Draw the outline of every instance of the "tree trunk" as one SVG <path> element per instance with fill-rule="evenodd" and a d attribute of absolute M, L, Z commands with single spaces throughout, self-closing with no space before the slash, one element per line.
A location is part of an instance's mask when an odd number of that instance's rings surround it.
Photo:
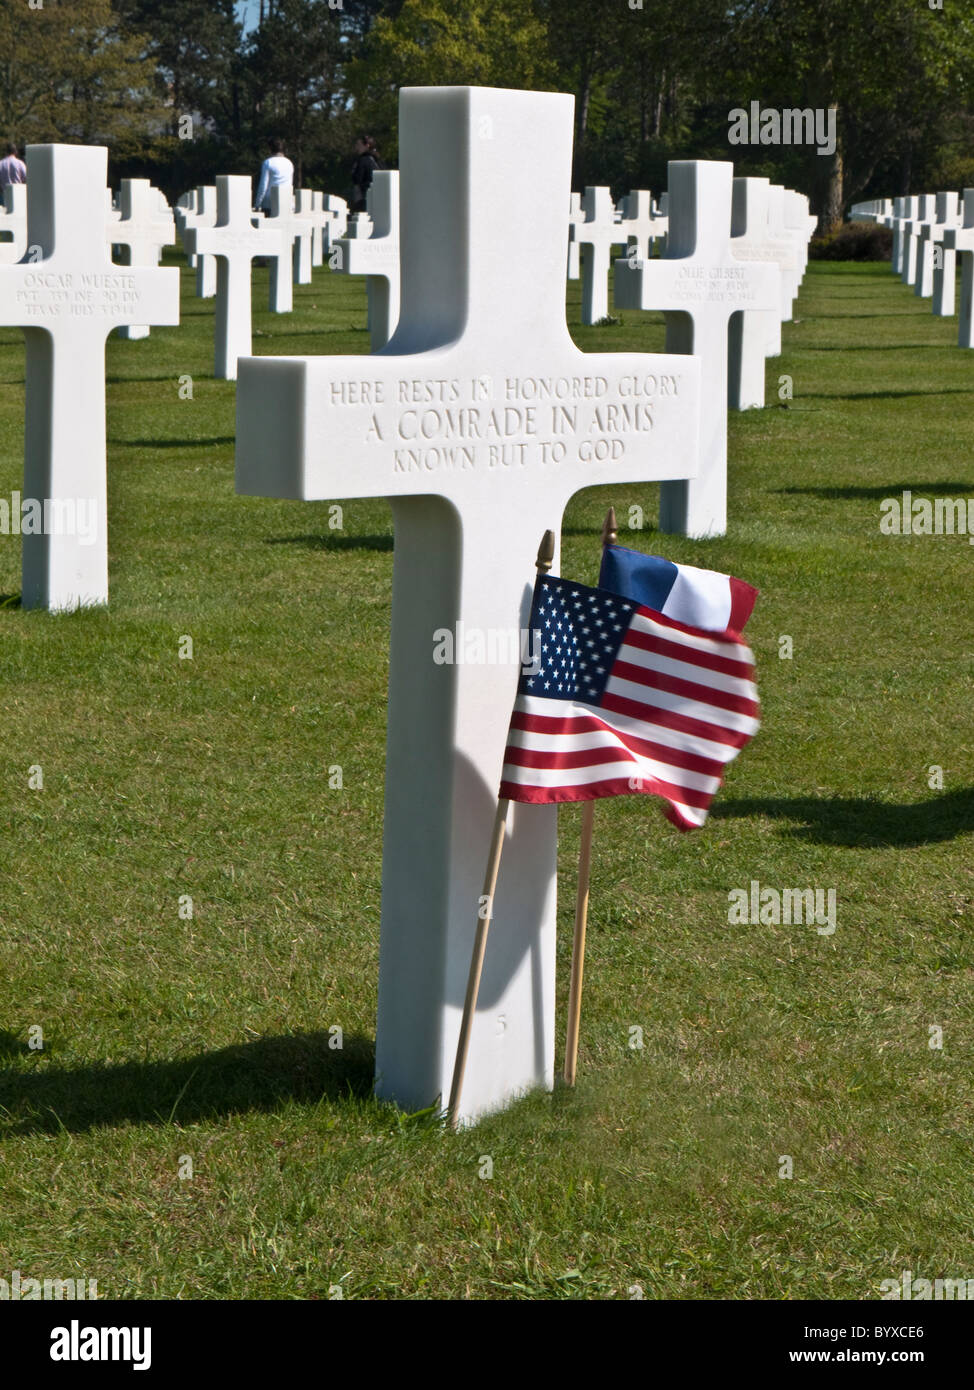
<path fill-rule="evenodd" d="M 820 220 L 822 231 L 826 234 L 836 231 L 842 224 L 844 216 L 844 165 L 842 143 L 836 121 L 836 147 L 831 159 L 825 203 Z"/>

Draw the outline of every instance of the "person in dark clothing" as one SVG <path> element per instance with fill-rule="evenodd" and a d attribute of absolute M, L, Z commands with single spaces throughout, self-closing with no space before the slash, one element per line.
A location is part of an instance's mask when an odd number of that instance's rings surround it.
<path fill-rule="evenodd" d="M 368 189 L 371 185 L 374 172 L 382 167 L 375 141 L 371 136 L 360 136 L 355 143 L 355 159 L 352 171 L 353 194 L 351 212 L 366 212 L 366 201 Z"/>

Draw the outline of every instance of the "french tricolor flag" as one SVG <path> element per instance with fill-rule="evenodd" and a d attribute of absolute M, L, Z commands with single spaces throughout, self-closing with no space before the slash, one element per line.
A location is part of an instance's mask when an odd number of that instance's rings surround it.
<path fill-rule="evenodd" d="M 658 556 L 646 554 L 615 545 L 606 545 L 603 550 L 599 587 L 634 601 L 679 623 L 713 632 L 742 631 L 752 613 L 759 591 L 746 582 L 718 572 L 675 563 Z"/>

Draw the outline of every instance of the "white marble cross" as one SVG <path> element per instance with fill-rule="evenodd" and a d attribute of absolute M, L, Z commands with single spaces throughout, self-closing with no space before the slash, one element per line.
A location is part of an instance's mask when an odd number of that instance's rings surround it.
<path fill-rule="evenodd" d="M 0 233 L 8 233 L 11 239 L 0 242 L 0 264 L 14 264 L 22 259 L 27 251 L 27 184 L 9 184 L 3 188 L 3 209 L 0 213 Z"/>
<path fill-rule="evenodd" d="M 322 252 L 324 258 L 328 258 L 332 249 L 340 238 L 345 236 L 349 220 L 348 201 L 336 195 L 315 194 L 316 198 L 321 200 L 320 206 L 324 216 L 322 222 Z"/>
<path fill-rule="evenodd" d="M 214 375 L 223 379 L 236 380 L 238 357 L 250 355 L 252 342 L 252 323 L 251 264 L 254 257 L 269 257 L 277 264 L 285 263 L 289 272 L 291 261 L 287 228 L 273 225 L 271 219 L 255 218 L 251 206 L 251 181 L 249 177 L 219 175 L 217 179 L 217 220 L 213 227 L 188 227 L 184 242 L 188 254 L 216 256 L 217 260 L 217 282 Z"/>
<path fill-rule="evenodd" d="M 905 264 L 907 242 L 906 227 L 908 222 L 916 217 L 919 200 L 915 195 L 894 197 L 894 213 L 891 223 L 893 235 L 892 272 L 902 278 Z"/>
<path fill-rule="evenodd" d="M 799 291 L 803 273 L 802 250 L 804 239 L 803 232 L 794 227 L 786 215 L 786 196 L 789 191 L 780 185 L 770 184 L 769 189 L 769 228 L 773 239 L 790 243 L 793 253 L 793 267 L 782 271 L 780 316 L 782 322 L 792 321 L 794 301 Z M 772 355 L 779 355 L 781 350 L 780 328 L 775 351 Z"/>
<path fill-rule="evenodd" d="M 269 195 L 270 211 L 267 215 L 255 214 L 255 219 L 262 227 L 279 231 L 281 235 L 280 250 L 269 255 L 269 311 L 277 313 L 290 313 L 293 309 L 294 257 L 292 248 L 295 236 L 310 238 L 310 227 L 295 222 L 293 210 L 293 188 L 289 183 L 271 187 Z"/>
<path fill-rule="evenodd" d="M 217 197 L 215 185 L 205 185 L 195 190 L 193 207 L 175 210 L 175 217 L 179 234 L 185 250 L 186 246 L 186 232 L 193 227 L 215 227 L 217 216 Z M 217 282 L 217 265 L 214 255 L 188 255 L 189 265 L 196 268 L 196 295 L 201 298 L 215 297 Z"/>
<path fill-rule="evenodd" d="M 770 311 L 746 311 L 732 316 L 730 322 L 728 374 L 728 404 L 733 409 L 742 410 L 765 407 L 765 358 L 781 351 L 781 272 L 797 268 L 797 256 L 792 238 L 772 238 L 769 222 L 770 184 L 767 178 L 738 177 L 733 179 L 731 233 L 731 249 L 735 257 L 742 260 L 765 262 L 778 268 L 778 301 Z"/>
<path fill-rule="evenodd" d="M 943 231 L 949 210 L 949 198 L 953 198 L 955 219 L 957 212 L 957 195 L 937 194 L 930 196 L 928 203 L 928 218 L 918 225 L 917 265 L 914 292 L 917 297 L 930 298 L 934 292 L 935 257 L 934 246 L 942 242 Z"/>
<path fill-rule="evenodd" d="M 306 225 L 308 229 L 307 237 L 297 236 L 294 243 L 294 277 L 298 284 L 312 284 L 312 268 L 322 264 L 321 249 L 321 231 L 324 217 L 316 209 L 314 192 L 309 189 L 294 190 L 294 218 L 296 222 Z"/>
<path fill-rule="evenodd" d="M 28 242 L 40 250 L 40 259 L 0 268 L 0 324 L 24 328 L 26 347 L 25 466 L 22 510 L 30 502 L 35 509 L 30 531 L 23 516 L 22 606 L 63 610 L 108 601 L 108 578 L 104 344 L 112 329 L 134 323 L 174 325 L 179 322 L 179 271 L 175 268 L 112 265 L 105 218 L 106 148 L 41 144 L 28 147 Z"/>
<path fill-rule="evenodd" d="M 391 497 L 395 524 L 377 1048 L 378 1093 L 412 1110 L 449 1092 L 483 876 L 518 671 L 516 651 L 471 665 L 462 655 L 471 636 L 497 652 L 525 626 L 539 540 L 548 527 L 558 536 L 566 501 L 583 487 L 687 475 L 696 467 L 700 367 L 694 358 L 628 353 L 582 354 L 570 339 L 565 318 L 566 207 L 570 188 L 573 98 L 560 94 L 453 87 L 400 91 L 402 309 L 395 335 L 378 355 L 242 360 L 237 423 L 237 486 L 240 493 L 296 498 Z M 463 1097 L 465 1120 L 500 1106 L 531 1086 L 552 1084 L 554 1043 L 555 807 L 516 806 L 511 814 Z M 532 235 L 510 250 L 510 207 L 532 208 Z M 444 632 L 459 643 L 453 664 L 433 658 Z M 545 159 L 524 159 L 524 130 Z"/>
<path fill-rule="evenodd" d="M 947 228 L 960 226 L 960 196 L 954 192 L 941 192 L 935 196 L 935 221 L 923 225 L 922 231 L 916 294 L 933 295 L 932 311 L 935 316 L 952 316 L 955 311 L 955 252 L 944 245 L 944 234 Z"/>
<path fill-rule="evenodd" d="M 917 205 L 911 215 L 906 221 L 903 228 L 904 244 L 902 278 L 904 283 L 911 286 L 916 284 L 919 265 L 919 252 L 921 228 L 924 223 L 932 220 L 935 212 L 935 195 L 920 195 L 915 199 L 909 200 Z"/>
<path fill-rule="evenodd" d="M 809 244 L 817 225 L 817 218 L 809 212 L 809 200 L 807 195 L 785 188 L 784 199 L 784 209 L 785 227 L 796 233 L 796 243 L 799 259 L 799 270 L 796 294 L 806 271 L 809 257 Z"/>
<path fill-rule="evenodd" d="M 176 237 L 174 218 L 167 204 L 164 212 L 159 202 L 159 191 L 146 179 L 122 179 L 120 191 L 121 220 L 110 224 L 107 235 L 113 247 L 122 247 L 123 264 L 146 267 L 158 265 L 161 248 L 175 243 Z M 119 337 L 130 339 L 142 339 L 149 336 L 150 328 L 145 324 L 120 326 Z"/>
<path fill-rule="evenodd" d="M 620 204 L 623 216 L 619 229 L 625 233 L 630 259 L 634 250 L 637 258 L 650 259 L 655 242 L 666 235 L 668 219 L 654 210 L 650 190 L 633 190 L 623 197 Z"/>
<path fill-rule="evenodd" d="M 340 258 L 335 259 L 334 268 L 345 274 L 367 276 L 370 340 L 373 353 L 388 344 L 399 318 L 401 289 L 400 254 L 400 200 L 398 171 L 376 171 L 367 194 L 367 209 L 372 231 L 366 238 L 357 234 L 364 229 L 359 222 L 348 227 L 355 232 L 334 244 L 341 250 Z"/>
<path fill-rule="evenodd" d="M 570 239 L 580 247 L 581 257 L 582 291 L 581 318 L 583 324 L 590 325 L 597 323 L 608 315 L 608 284 L 612 247 L 625 244 L 625 235 L 615 217 L 615 211 L 610 188 L 605 186 L 586 186 L 581 204 L 585 217 L 583 222 L 569 224 Z"/>
<path fill-rule="evenodd" d="M 961 279 L 958 346 L 966 348 L 974 348 L 974 187 L 963 190 L 963 223 L 961 227 L 948 228 L 944 234 L 944 246 L 954 254 L 961 256 Z"/>
<path fill-rule="evenodd" d="M 663 530 L 698 537 L 725 533 L 727 517 L 727 429 L 729 320 L 739 311 L 775 311 L 781 302 L 778 265 L 736 259 L 731 234 L 733 164 L 713 161 L 670 161 L 669 166 L 669 231 L 665 256 L 634 267 L 624 259 L 615 262 L 615 302 L 619 307 L 666 311 L 666 350 L 700 356 L 706 405 L 701 421 L 701 453 L 699 475 L 693 480 L 664 483 L 661 490 L 660 525 Z"/>
<path fill-rule="evenodd" d="M 578 279 L 580 274 L 580 245 L 569 231 L 569 238 L 567 272 L 567 279 Z M 582 194 L 573 190 L 570 196 L 569 227 L 577 223 L 579 224 L 585 222 L 585 214 L 581 205 Z"/>

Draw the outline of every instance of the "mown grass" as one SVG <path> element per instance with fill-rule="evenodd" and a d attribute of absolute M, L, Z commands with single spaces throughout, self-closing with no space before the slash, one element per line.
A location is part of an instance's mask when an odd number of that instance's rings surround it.
<path fill-rule="evenodd" d="M 765 726 L 731 772 L 705 831 L 681 837 L 651 804 L 622 799 L 599 806 L 579 1080 L 575 1093 L 536 1094 L 457 1137 L 372 1099 L 392 524 L 385 503 L 345 501 L 342 531 L 330 530 L 328 505 L 236 498 L 233 488 L 234 385 L 212 380 L 212 304 L 195 300 L 185 271 L 182 326 L 108 346 L 111 609 L 57 618 L 19 610 L 19 542 L 0 536 L 0 807 L 4 850 L 0 867 L 0 1275 L 97 1277 L 102 1297 L 209 1298 L 373 1298 L 620 1298 L 638 1284 L 649 1298 L 874 1298 L 884 1277 L 974 1276 L 971 1185 L 974 770 L 971 548 L 966 537 L 881 536 L 879 501 L 908 487 L 923 496 L 974 494 L 974 355 L 954 348 L 956 321 L 938 320 L 881 265 L 812 265 L 780 360 L 769 363 L 769 408 L 731 419 L 731 523 L 726 538 L 701 543 L 654 534 L 657 488 L 597 489 L 576 497 L 565 519 L 563 571 L 594 582 L 602 513 L 612 501 L 631 544 L 741 575 L 763 590 L 748 632 L 758 660 Z M 321 270 L 286 318 L 265 313 L 264 271 L 256 274 L 256 352 L 367 352 L 363 285 Z M 838 927 L 728 925 L 728 891 L 750 883 L 836 888 Z M 19 332 L 0 331 L 0 497 L 21 485 L 23 346 Z M 577 285 L 569 285 L 568 321 L 582 348 L 653 350 L 663 343 L 660 317 L 626 313 L 618 327 L 580 328 Z M 566 995 L 578 812 L 562 811 L 559 999 Z M 778 376 L 793 377 L 793 400 L 777 401 Z M 645 529 L 627 533 L 631 506 L 644 508 Z M 30 766 L 43 766 L 44 790 L 28 789 Z M 193 400 L 177 396 L 182 374 L 194 377 Z M 181 636 L 194 638 L 193 660 L 178 659 Z"/>

